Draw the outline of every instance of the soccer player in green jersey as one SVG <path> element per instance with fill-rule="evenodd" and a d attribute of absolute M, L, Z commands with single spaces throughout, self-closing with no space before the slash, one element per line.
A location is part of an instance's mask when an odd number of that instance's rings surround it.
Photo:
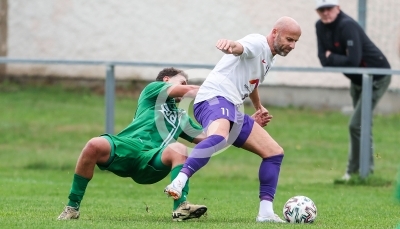
<path fill-rule="evenodd" d="M 158 75 L 155 81 L 145 87 L 139 97 L 137 110 L 133 120 L 126 128 L 116 135 L 104 134 L 89 140 L 83 149 L 77 162 L 67 205 L 58 218 L 60 220 L 78 219 L 80 215 L 79 208 L 89 181 L 93 178 L 95 164 L 102 170 L 108 170 L 121 177 L 129 177 L 139 184 L 152 184 L 161 180 L 171 173 L 171 181 L 177 176 L 187 157 L 187 147 L 183 144 L 176 141 L 180 137 L 190 142 L 197 143 L 205 137 L 200 126 L 191 119 L 185 110 L 179 109 L 175 103 L 184 96 L 194 98 L 199 87 L 195 85 L 187 85 L 188 77 L 186 73 L 174 68 L 164 68 Z M 174 201 L 172 219 L 178 221 L 201 217 L 207 210 L 207 206 L 190 204 L 186 200 L 189 190 L 188 182 L 183 189 L 182 197 Z"/>

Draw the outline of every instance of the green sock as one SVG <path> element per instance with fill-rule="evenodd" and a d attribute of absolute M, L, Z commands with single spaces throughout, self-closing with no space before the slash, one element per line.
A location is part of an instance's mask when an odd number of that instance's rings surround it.
<path fill-rule="evenodd" d="M 173 210 L 175 210 L 182 202 L 186 201 L 188 193 L 189 193 L 189 180 L 188 180 L 185 185 L 183 189 L 182 190 L 182 195 L 180 199 L 176 200 L 174 200 L 173 206 Z M 171 181 L 173 181 L 178 175 L 183 166 L 183 164 L 182 164 L 175 167 L 171 170 Z"/>
<path fill-rule="evenodd" d="M 75 207 L 73 208 L 79 209 L 80 204 L 82 200 L 87 186 L 90 179 L 85 178 L 77 174 L 74 174 L 73 182 L 72 185 L 69 196 L 68 197 L 69 199 L 68 206 Z"/>
<path fill-rule="evenodd" d="M 397 181 L 396 196 L 397 199 L 400 203 L 400 171 L 398 177 Z"/>

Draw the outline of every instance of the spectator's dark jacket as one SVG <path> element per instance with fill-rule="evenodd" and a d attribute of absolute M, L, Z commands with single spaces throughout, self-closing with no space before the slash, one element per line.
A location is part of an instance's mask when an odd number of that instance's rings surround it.
<path fill-rule="evenodd" d="M 322 65 L 322 66 L 337 67 L 358 67 L 381 68 L 390 68 L 390 65 L 386 58 L 376 45 L 370 40 L 361 27 L 356 21 L 341 11 L 338 15 L 335 21 L 329 24 L 323 24 L 320 19 L 316 24 L 316 29 L 318 45 L 318 56 Z M 362 79 L 361 75 L 349 74 L 345 74 L 354 84 L 361 85 L 362 83 Z M 325 52 L 329 49 L 332 53 L 327 59 L 325 56 Z M 380 79 L 385 76 L 378 75 L 374 75 L 374 81 Z"/>

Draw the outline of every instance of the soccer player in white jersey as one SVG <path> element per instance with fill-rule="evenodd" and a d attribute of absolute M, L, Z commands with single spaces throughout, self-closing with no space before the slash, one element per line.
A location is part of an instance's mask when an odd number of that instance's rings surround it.
<path fill-rule="evenodd" d="M 283 158 L 283 149 L 266 131 L 249 116 L 241 111 L 243 101 L 246 97 L 250 98 L 256 111 L 263 114 L 268 123 L 272 117 L 261 103 L 258 92 L 258 86 L 264 79 L 275 60 L 275 55 L 285 56 L 293 49 L 301 34 L 301 29 L 299 25 L 292 17 L 282 17 L 276 21 L 270 33 L 266 36 L 258 34 L 250 34 L 237 41 L 222 39 L 218 40 L 216 47 L 225 54 L 212 71 L 201 86 L 197 94 L 194 104 L 194 115 L 198 122 L 202 125 L 206 132 L 207 138 L 196 145 L 177 177 L 165 188 L 164 192 L 175 199 L 180 198 L 183 188 L 188 180 L 194 173 L 207 164 L 211 156 L 218 151 L 229 145 L 240 147 L 260 156 L 262 160 L 259 171 L 260 190 L 259 194 L 260 202 L 259 212 L 256 218 L 256 222 L 286 222 L 281 219 L 274 212 L 272 203 L 274 199 L 281 165 Z"/>

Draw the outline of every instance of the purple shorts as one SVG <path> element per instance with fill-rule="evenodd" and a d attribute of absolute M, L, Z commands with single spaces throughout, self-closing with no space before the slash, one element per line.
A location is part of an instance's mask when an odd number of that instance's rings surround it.
<path fill-rule="evenodd" d="M 217 97 L 194 104 L 194 115 L 196 119 L 203 127 L 206 130 L 211 122 L 220 119 L 226 119 L 231 122 L 230 135 L 229 133 L 228 143 L 240 148 L 246 141 L 250 134 L 254 124 L 254 120 L 248 115 L 243 113 L 233 104 L 224 98 L 225 97 L 218 96 Z"/>

